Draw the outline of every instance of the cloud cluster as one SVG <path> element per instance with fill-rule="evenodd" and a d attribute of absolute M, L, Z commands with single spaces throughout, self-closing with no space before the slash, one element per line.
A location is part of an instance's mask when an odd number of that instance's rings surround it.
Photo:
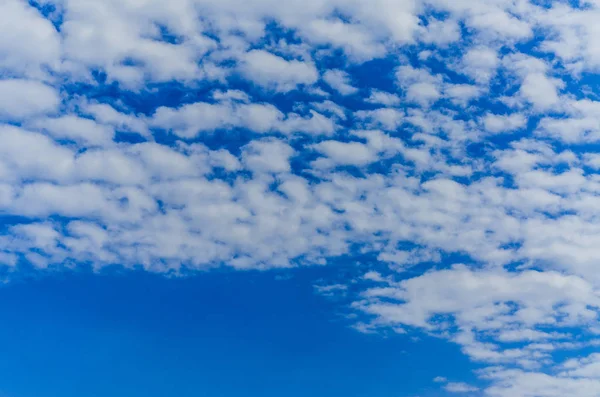
<path fill-rule="evenodd" d="M 327 263 L 342 256 L 371 255 L 388 271 L 370 272 L 350 284 L 325 281 L 315 291 L 326 296 L 344 295 L 362 322 L 354 327 L 364 331 L 424 332 L 460 345 L 466 355 L 480 364 L 481 389 L 459 381 L 438 381 L 450 393 L 481 393 L 494 397 L 596 396 L 600 391 L 598 356 L 586 351 L 597 345 L 600 278 L 597 268 L 600 246 L 599 109 L 596 75 L 600 61 L 597 38 L 599 2 L 504 0 L 469 1 L 443 0 L 293 0 L 289 1 L 129 0 L 6 0 L 0 3 L 0 201 L 0 261 L 7 273 L 18 273 L 24 267 L 45 268 L 125 266 L 161 273 L 184 272 L 226 266 L 238 269 L 268 269 Z"/>

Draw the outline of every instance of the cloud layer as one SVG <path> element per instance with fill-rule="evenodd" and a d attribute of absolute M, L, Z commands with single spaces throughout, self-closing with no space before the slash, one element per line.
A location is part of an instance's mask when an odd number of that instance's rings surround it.
<path fill-rule="evenodd" d="M 335 258 L 371 254 L 385 271 L 372 271 L 344 284 L 318 286 L 317 292 L 332 295 L 341 292 L 352 299 L 350 308 L 361 320 L 354 327 L 365 332 L 427 333 L 457 344 L 475 362 L 480 363 L 481 388 L 457 381 L 440 380 L 441 387 L 452 393 L 482 393 L 494 397 L 597 396 L 600 392 L 600 359 L 589 350 L 598 344 L 600 295 L 597 259 L 600 255 L 600 185 L 598 72 L 600 53 L 597 43 L 600 3 L 591 0 L 546 2 L 523 0 L 450 1 L 442 0 L 311 1 L 105 0 L 4 0 L 0 5 L 0 205 L 2 217 L 0 262 L 10 276 L 25 268 L 103 267 L 117 265 L 162 273 L 184 272 L 223 266 L 239 269 L 265 269 L 327 264 Z"/>

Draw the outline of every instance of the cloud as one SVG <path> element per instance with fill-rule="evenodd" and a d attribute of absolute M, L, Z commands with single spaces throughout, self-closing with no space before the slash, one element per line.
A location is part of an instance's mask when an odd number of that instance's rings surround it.
<path fill-rule="evenodd" d="M 266 172 L 290 172 L 289 158 L 294 154 L 293 148 L 283 142 L 275 140 L 264 140 L 262 141 L 254 141 L 243 148 L 244 152 L 242 158 L 243 164 L 250 170 L 257 173 Z"/>
<path fill-rule="evenodd" d="M 495 75 L 500 62 L 496 51 L 488 47 L 478 46 L 470 49 L 465 53 L 461 60 L 462 70 L 476 82 L 484 84 L 489 82 Z"/>
<path fill-rule="evenodd" d="M 358 24 L 346 23 L 344 21 L 332 19 L 315 19 L 302 29 L 304 35 L 313 42 L 318 43 L 327 44 L 342 48 L 347 55 L 358 62 L 365 61 L 378 57 L 383 56 L 386 52 L 385 44 L 378 42 L 371 32 L 363 26 Z"/>
<path fill-rule="evenodd" d="M 70 140 L 82 144 L 86 144 L 90 146 L 101 145 L 109 145 L 113 142 L 114 132 L 113 127 L 99 124 L 92 120 L 70 115 L 54 118 L 40 118 L 32 120 L 28 125 L 30 128 L 39 129 L 45 131 L 58 140 L 63 139 Z"/>
<path fill-rule="evenodd" d="M 423 42 L 432 43 L 439 45 L 446 45 L 460 40 L 461 33 L 460 32 L 460 27 L 456 20 L 451 19 L 441 20 L 434 18 L 432 18 L 428 21 L 425 33 L 420 38 Z"/>
<path fill-rule="evenodd" d="M 396 72 L 396 76 L 400 85 L 406 92 L 405 96 L 408 101 L 413 102 L 425 107 L 429 106 L 441 98 L 442 81 L 440 76 L 432 75 L 427 69 L 417 69 L 410 66 L 400 66 Z"/>
<path fill-rule="evenodd" d="M 463 383 L 459 382 L 449 382 L 451 383 L 447 383 L 444 387 L 445 390 L 452 393 L 471 393 L 479 391 L 479 388 Z"/>
<path fill-rule="evenodd" d="M 356 87 L 352 86 L 350 80 L 350 76 L 346 72 L 339 70 L 327 70 L 323 76 L 323 80 L 332 88 L 342 95 L 350 95 L 355 94 L 358 90 Z"/>
<path fill-rule="evenodd" d="M 7 121 L 18 121 L 33 116 L 49 114 L 53 113 L 57 111 L 61 101 L 59 96 L 55 89 L 45 84 L 33 80 L 17 79 L 5 79 L 0 81 L 0 119 Z"/>
<path fill-rule="evenodd" d="M 217 103 L 199 102 L 184 105 L 179 108 L 159 107 L 149 121 L 151 126 L 163 129 L 172 132 L 181 138 L 194 138 L 200 134 L 220 130 L 236 128 L 245 128 L 261 134 L 276 132 L 287 134 L 301 133 L 318 135 L 322 134 L 328 135 L 334 132 L 336 126 L 334 121 L 311 109 L 305 117 L 295 113 L 284 114 L 272 104 L 260 103 L 248 103 L 231 101 L 226 98 L 224 102 Z"/>
<path fill-rule="evenodd" d="M 45 69 L 56 70 L 60 68 L 60 61 L 62 49 L 59 34 L 50 21 L 45 18 L 34 8 L 19 0 L 7 0 L 0 4 L 0 67 L 3 71 L 3 76 L 7 73 L 14 77 L 29 77 L 37 79 L 45 79 L 49 77 Z"/>
<path fill-rule="evenodd" d="M 315 147 L 318 151 L 326 155 L 327 157 L 332 163 L 319 161 L 313 166 L 318 167 L 323 167 L 329 164 L 336 165 L 364 165 L 376 160 L 376 153 L 373 153 L 365 144 L 354 142 L 345 143 L 336 141 L 326 141 L 319 144 Z"/>
<path fill-rule="evenodd" d="M 283 114 L 271 104 L 245 104 L 225 103 L 215 104 L 202 102 L 185 105 L 178 109 L 163 107 L 157 109 L 151 121 L 153 126 L 172 131 L 178 136 L 192 138 L 202 132 L 209 132 L 219 129 L 243 127 L 259 132 L 267 132 L 271 129 L 283 118 Z"/>
<path fill-rule="evenodd" d="M 550 68 L 545 61 L 523 54 L 512 54 L 504 59 L 508 69 L 512 71 L 519 78 L 521 82 L 519 93 L 524 100 L 532 105 L 535 110 L 542 111 L 550 110 L 556 107 L 559 103 L 559 91 L 565 86 L 562 80 L 548 76 Z"/>
<path fill-rule="evenodd" d="M 383 105 L 388 106 L 395 106 L 400 104 L 401 100 L 397 95 L 390 93 L 378 90 L 372 90 L 370 96 L 365 100 L 370 103 Z"/>
<path fill-rule="evenodd" d="M 244 55 L 241 67 L 241 71 L 248 79 L 265 88 L 281 92 L 287 92 L 295 89 L 300 85 L 310 85 L 316 82 L 318 78 L 318 72 L 312 64 L 306 62 L 295 60 L 288 61 L 283 58 L 262 50 L 253 50 Z"/>
<path fill-rule="evenodd" d="M 503 133 L 508 132 L 512 132 L 519 129 L 523 128 L 526 124 L 527 120 L 523 114 L 516 113 L 508 115 L 503 115 L 487 114 L 482 120 L 485 130 L 493 134 Z"/>

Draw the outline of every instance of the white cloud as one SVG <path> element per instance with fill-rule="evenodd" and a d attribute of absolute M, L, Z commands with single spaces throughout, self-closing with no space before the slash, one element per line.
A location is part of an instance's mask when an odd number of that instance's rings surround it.
<path fill-rule="evenodd" d="M 464 84 L 454 84 L 446 86 L 444 92 L 445 96 L 449 97 L 453 102 L 464 106 L 468 104 L 471 100 L 479 97 L 482 93 L 482 89 L 476 85 Z"/>
<path fill-rule="evenodd" d="M 490 33 L 501 37 L 516 40 L 528 38 L 533 34 L 529 23 L 514 17 L 503 11 L 498 10 L 495 12 L 490 12 L 473 15 L 469 21 L 470 25 L 480 30 L 486 30 Z"/>
<path fill-rule="evenodd" d="M 406 98 L 410 101 L 415 102 L 423 106 L 428 106 L 437 101 L 441 97 L 441 93 L 437 85 L 427 82 L 422 82 L 418 83 L 415 83 L 409 86 L 406 93 Z"/>
<path fill-rule="evenodd" d="M 468 52 L 465 53 L 461 61 L 462 71 L 473 79 L 475 82 L 484 84 L 488 83 L 495 75 L 500 62 L 496 51 L 488 47 L 479 46 L 471 48 Z"/>
<path fill-rule="evenodd" d="M 375 161 L 377 158 L 376 154 L 365 144 L 357 142 L 351 142 L 345 143 L 337 141 L 325 141 L 316 145 L 314 149 L 327 156 L 328 161 L 317 160 L 314 166 L 320 168 L 335 165 L 352 165 L 361 166 Z"/>
<path fill-rule="evenodd" d="M 401 100 L 397 95 L 390 93 L 378 90 L 372 90 L 370 96 L 365 101 L 374 104 L 378 104 L 386 106 L 394 106 L 399 105 Z"/>
<path fill-rule="evenodd" d="M 479 391 L 479 388 L 469 385 L 465 383 L 457 382 L 448 382 L 444 387 L 445 390 L 452 393 L 471 393 Z"/>
<path fill-rule="evenodd" d="M 202 132 L 209 132 L 218 129 L 237 127 L 245 127 L 257 132 L 268 132 L 278 124 L 283 118 L 283 114 L 271 104 L 235 104 L 230 102 L 213 104 L 204 102 L 199 102 L 185 105 L 178 109 L 164 107 L 158 108 L 153 116 L 151 124 L 156 127 L 167 129 L 182 137 L 192 138 Z"/>
<path fill-rule="evenodd" d="M 539 73 L 535 73 L 526 76 L 521 86 L 520 92 L 527 101 L 531 103 L 537 108 L 541 110 L 545 110 L 551 108 L 559 103 L 558 89 L 563 87 L 563 83 L 559 80 L 555 79 L 550 79 L 546 76 Z"/>
<path fill-rule="evenodd" d="M 310 85 L 316 82 L 318 78 L 318 73 L 315 67 L 311 63 L 295 60 L 286 60 L 278 56 L 263 50 L 253 50 L 244 55 L 240 67 L 241 72 L 250 80 L 265 88 L 281 92 L 287 92 L 295 89 L 300 85 Z"/>
<path fill-rule="evenodd" d="M 35 119 L 27 124 L 31 128 L 42 130 L 47 132 L 56 139 L 62 139 L 74 141 L 78 143 L 84 143 L 91 146 L 98 145 L 103 146 L 112 144 L 114 133 L 113 127 L 99 124 L 92 120 L 71 115 L 54 118 L 43 118 Z"/>
<path fill-rule="evenodd" d="M 346 112 L 347 110 L 343 107 L 329 100 L 321 102 L 313 102 L 312 105 L 315 109 L 320 111 L 320 112 L 333 115 L 342 120 L 347 120 Z"/>
<path fill-rule="evenodd" d="M 118 111 L 111 106 L 107 104 L 84 102 L 81 105 L 81 111 L 85 114 L 93 117 L 98 123 L 112 126 L 114 129 L 137 133 L 144 136 L 148 136 L 149 133 L 146 121 L 143 117 L 137 117 L 133 115 L 122 113 Z"/>
<path fill-rule="evenodd" d="M 450 19 L 440 20 L 433 18 L 428 21 L 425 32 L 418 38 L 427 43 L 433 43 L 439 45 L 446 45 L 453 42 L 459 41 L 461 36 L 460 27 L 456 20 Z"/>
<path fill-rule="evenodd" d="M 59 35 L 52 23 L 39 14 L 37 10 L 22 1 L 16 0 L 5 0 L 0 5 L 0 68 L 14 76 L 23 77 L 45 78 L 49 77 L 43 68 L 47 67 L 54 70 L 60 68 L 61 45 Z"/>
<path fill-rule="evenodd" d="M 364 301 L 355 302 L 355 307 L 375 316 L 374 326 L 404 326 L 421 328 L 459 344 L 464 352 L 474 360 L 496 365 L 518 365 L 527 368 L 549 358 L 548 351 L 538 349 L 535 341 L 542 339 L 551 339 L 556 336 L 545 335 L 536 328 L 570 329 L 577 326 L 584 332 L 595 322 L 600 302 L 600 295 L 590 283 L 579 277 L 566 276 L 556 272 L 539 272 L 529 271 L 510 273 L 503 270 L 471 270 L 462 264 L 447 270 L 432 271 L 421 276 L 399 282 L 383 281 L 383 285 L 369 288 L 363 294 Z M 457 384 L 453 391 L 472 391 Z M 511 344 L 517 341 L 526 344 L 522 347 L 515 347 Z M 561 347 L 550 344 L 550 351 Z"/>
<path fill-rule="evenodd" d="M 503 133 L 508 132 L 512 132 L 516 130 L 520 129 L 526 126 L 527 121 L 526 117 L 522 114 L 518 113 L 514 113 L 509 115 L 505 115 L 487 114 L 482 120 L 485 130 L 493 134 Z"/>
<path fill-rule="evenodd" d="M 355 112 L 355 117 L 359 120 L 365 121 L 367 126 L 375 128 L 379 128 L 392 131 L 397 129 L 402 123 L 404 119 L 404 114 L 402 111 L 392 108 L 381 108 L 371 111 L 361 111 Z"/>
<path fill-rule="evenodd" d="M 520 91 L 519 92 L 522 98 L 533 106 L 536 111 L 547 111 L 559 106 L 559 90 L 565 86 L 562 80 L 548 76 L 550 68 L 548 64 L 543 60 L 523 54 L 513 54 L 504 58 L 503 61 L 508 69 L 515 73 L 521 81 Z"/>
<path fill-rule="evenodd" d="M 341 70 L 327 70 L 323 75 L 323 80 L 332 88 L 342 95 L 350 95 L 354 94 L 359 90 L 351 84 L 350 76 L 345 72 Z"/>
<path fill-rule="evenodd" d="M 596 22 L 600 11 L 596 5 L 585 9 L 557 3 L 541 16 L 540 24 L 553 33 L 545 36 L 541 48 L 556 55 L 572 70 L 577 73 L 582 70 L 591 71 L 597 71 L 600 64 L 600 50 L 595 39 L 600 29 Z"/>
<path fill-rule="evenodd" d="M 3 143 L 0 147 L 0 176 L 6 180 L 17 180 L 21 178 L 30 178 L 57 180 L 67 179 L 72 171 L 73 163 L 73 152 L 67 148 L 56 144 L 48 138 L 40 134 L 26 131 L 13 126 L 0 125 L 0 136 Z"/>
<path fill-rule="evenodd" d="M 565 378 L 554 376 L 540 372 L 528 372 L 520 370 L 515 370 L 500 368 L 486 371 L 485 376 L 494 381 L 494 385 L 486 390 L 487 394 L 494 397 L 508 397 L 516 395 L 533 395 L 543 397 L 557 397 L 567 395 L 571 395 L 585 397 L 591 397 L 597 395 L 600 390 L 600 382 L 595 379 L 580 379 L 567 377 Z"/>
<path fill-rule="evenodd" d="M 58 110 L 60 103 L 60 98 L 55 89 L 45 84 L 31 80 L 15 79 L 5 79 L 0 81 L 0 120 L 19 120 L 38 115 L 51 114 Z"/>
<path fill-rule="evenodd" d="M 371 32 L 362 25 L 346 23 L 340 20 L 320 19 L 315 19 L 302 29 L 304 36 L 316 43 L 331 44 L 335 46 L 343 48 L 346 54 L 358 61 L 366 61 L 384 55 L 386 51 L 385 45 L 376 41 Z"/>
<path fill-rule="evenodd" d="M 364 166 L 374 162 L 378 159 L 397 153 L 404 150 L 404 146 L 398 139 L 392 138 L 380 131 L 374 130 L 367 131 L 356 131 L 352 135 L 365 139 L 367 143 L 355 142 L 342 142 L 331 140 L 324 141 L 314 145 L 313 148 L 326 157 L 315 160 L 312 164 L 314 168 L 329 168 L 337 166 Z"/>
<path fill-rule="evenodd" d="M 301 116 L 296 113 L 285 115 L 274 106 L 270 104 L 252 103 L 237 103 L 227 102 L 215 103 L 198 102 L 185 105 L 178 109 L 163 107 L 157 109 L 150 122 L 152 126 L 168 130 L 183 138 L 193 138 L 203 132 L 210 132 L 220 129 L 245 128 L 258 133 L 280 132 L 286 134 L 299 133 L 317 135 L 323 134 L 328 135 L 335 131 L 336 126 L 334 121 L 313 110 L 309 111 L 309 116 Z"/>
<path fill-rule="evenodd" d="M 314 287 L 316 292 L 321 295 L 329 297 L 333 297 L 341 295 L 344 295 L 348 288 L 346 285 L 340 284 L 334 284 L 330 285 L 315 285 Z"/>
<path fill-rule="evenodd" d="M 275 140 L 263 140 L 261 141 L 254 141 L 243 148 L 244 152 L 242 157 L 242 161 L 245 167 L 256 173 L 267 172 L 290 172 L 290 166 L 289 160 L 293 156 L 294 152 L 293 148 L 281 141 Z"/>

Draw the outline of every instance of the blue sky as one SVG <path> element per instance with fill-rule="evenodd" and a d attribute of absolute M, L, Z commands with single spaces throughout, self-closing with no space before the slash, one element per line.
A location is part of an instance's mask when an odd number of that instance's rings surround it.
<path fill-rule="evenodd" d="M 45 396 L 254 396 L 435 397 L 458 396 L 515 397 L 596 397 L 600 392 L 600 279 L 596 268 L 600 244 L 600 154 L 599 46 L 600 3 L 595 0 L 561 1 L 513 0 L 458 1 L 438 0 L 252 0 L 105 0 L 6 0 L 0 4 L 0 280 L 0 366 L 0 397 Z"/>
<path fill-rule="evenodd" d="M 184 279 L 170 279 L 142 273 L 119 275 L 73 275 L 32 280 L 2 290 L 2 311 L 5 323 L 16 325 L 3 327 L 0 364 L 3 374 L 3 394 L 9 396 L 155 396 L 223 396 L 246 395 L 277 396 L 283 394 L 291 396 L 317 395 L 337 396 L 444 395 L 429 383 L 439 373 L 460 376 L 471 366 L 456 347 L 431 338 L 415 341 L 407 336 L 384 338 L 354 332 L 340 315 L 337 302 L 324 300 L 314 294 L 311 280 L 304 276 L 281 280 L 268 273 L 227 273 Z M 36 382 L 31 381 L 31 373 L 35 373 Z"/>

